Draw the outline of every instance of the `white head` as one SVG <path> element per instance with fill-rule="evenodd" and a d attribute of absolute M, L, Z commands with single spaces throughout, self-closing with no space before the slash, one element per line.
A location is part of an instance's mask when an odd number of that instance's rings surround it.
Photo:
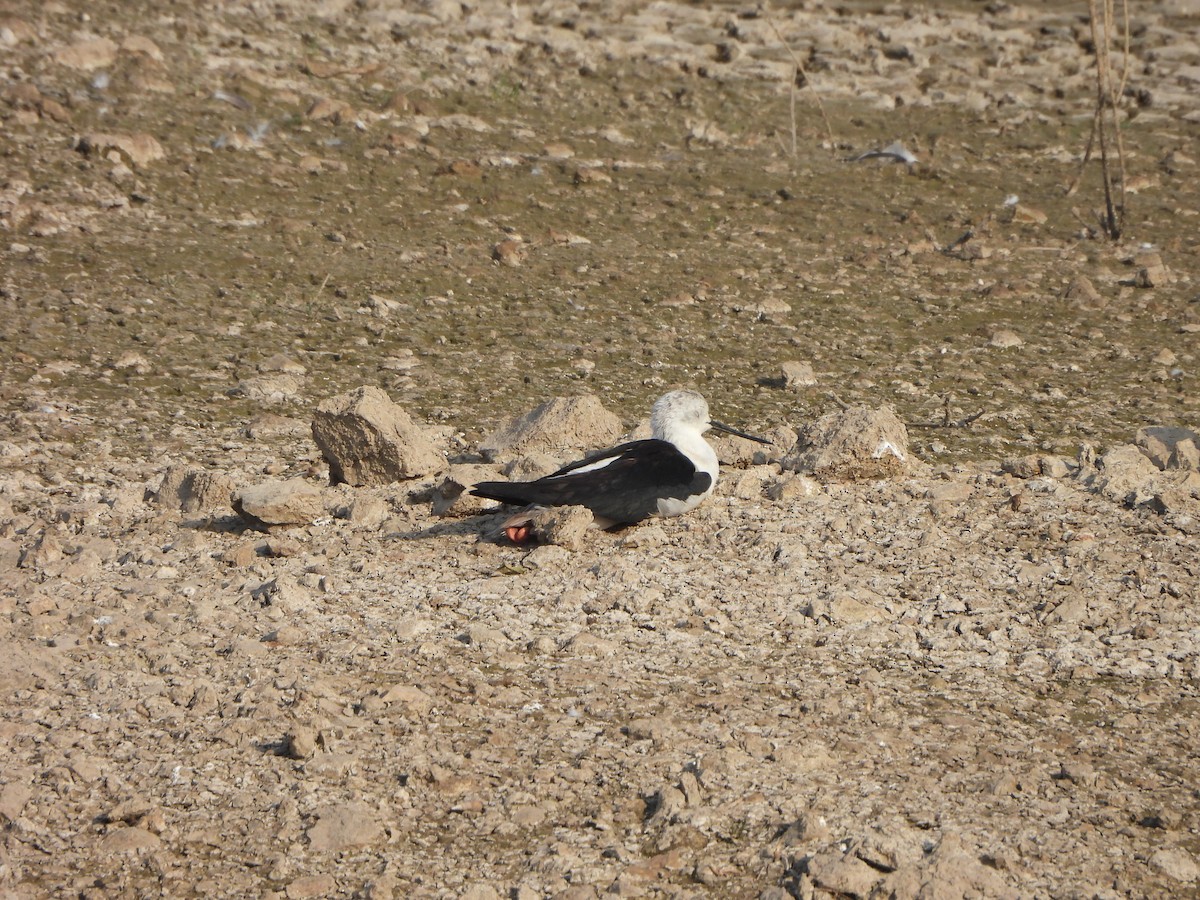
<path fill-rule="evenodd" d="M 690 390 L 674 390 L 661 396 L 653 405 L 650 418 L 653 437 L 662 440 L 668 440 L 677 434 L 680 428 L 702 434 L 710 428 L 709 410 L 707 402 L 698 392 Z"/>

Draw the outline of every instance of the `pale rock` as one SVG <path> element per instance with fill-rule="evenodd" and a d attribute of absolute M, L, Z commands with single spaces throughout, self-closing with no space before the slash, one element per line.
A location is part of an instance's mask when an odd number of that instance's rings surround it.
<path fill-rule="evenodd" d="M 1188 428 L 1165 426 L 1148 426 L 1138 430 L 1135 440 L 1138 447 L 1160 470 L 1169 468 L 1196 469 L 1194 461 L 1198 455 L 1197 448 L 1200 448 L 1200 435 Z"/>
<path fill-rule="evenodd" d="M 310 436 L 309 424 L 303 420 L 270 412 L 263 412 L 254 417 L 245 427 L 244 434 L 249 438 L 260 441 L 266 439 L 280 437 L 293 437 Z"/>
<path fill-rule="evenodd" d="M 156 835 L 142 827 L 124 827 L 110 831 L 100 840 L 99 845 L 102 851 L 111 853 L 126 852 L 133 852 L 158 849 L 161 845 L 161 839 Z"/>
<path fill-rule="evenodd" d="M 440 473 L 448 468 L 447 462 L 421 427 L 380 389 L 372 386 L 366 386 L 324 401 L 317 408 L 312 424 L 313 437 L 330 467 L 333 483 L 344 482 L 357 486 L 386 484 Z"/>
<path fill-rule="evenodd" d="M 447 475 L 435 489 L 432 506 L 433 515 L 444 517 L 458 517 L 474 515 L 493 511 L 498 507 L 495 501 L 469 494 L 470 488 L 482 481 L 497 480 L 499 474 L 495 467 L 475 464 L 458 464 L 451 466 Z"/>
<path fill-rule="evenodd" d="M 1021 457 L 1006 458 L 1001 464 L 1002 471 L 1017 478 L 1026 479 L 1034 478 L 1041 474 L 1040 459 L 1035 453 Z"/>
<path fill-rule="evenodd" d="M 7 823 L 12 823 L 20 816 L 24 808 L 33 795 L 33 789 L 30 784 L 20 781 L 11 781 L 0 788 L 0 821 Z"/>
<path fill-rule="evenodd" d="M 276 353 L 258 363 L 256 367 L 259 372 L 268 373 L 282 373 L 302 377 L 308 373 L 305 366 L 283 353 Z"/>
<path fill-rule="evenodd" d="M 587 508 L 580 506 L 542 508 L 533 513 L 530 520 L 534 536 L 540 543 L 563 547 L 569 550 L 577 550 L 581 548 L 586 534 L 595 523 L 593 513 Z"/>
<path fill-rule="evenodd" d="M 811 363 L 802 361 L 787 361 L 782 364 L 781 371 L 781 376 L 783 387 L 788 390 L 797 391 L 816 385 L 817 380 Z"/>
<path fill-rule="evenodd" d="M 251 525 L 257 527 L 285 526 L 310 524 L 328 513 L 324 492 L 310 483 L 299 479 L 284 482 L 270 481 L 238 490 L 233 497 L 233 505 L 236 512 Z"/>
<path fill-rule="evenodd" d="M 968 851 L 957 834 L 949 833 L 943 835 L 937 845 L 916 864 L 903 864 L 885 877 L 877 889 L 883 897 L 985 897 L 1000 900 L 1016 900 L 1025 893 L 1008 884 L 1003 875 L 983 862 L 979 854 Z"/>
<path fill-rule="evenodd" d="M 130 135 L 99 133 L 91 133 L 79 139 L 75 148 L 86 155 L 103 158 L 111 162 L 123 162 L 135 168 L 143 168 L 166 157 L 166 153 L 162 146 L 151 134 L 139 133 Z"/>
<path fill-rule="evenodd" d="M 300 760 L 308 759 L 316 754 L 318 747 L 318 733 L 308 726 L 298 725 L 285 736 L 283 744 L 284 755 L 291 759 Z"/>
<path fill-rule="evenodd" d="M 1186 884 L 1192 884 L 1200 880 L 1200 867 L 1193 856 L 1186 850 L 1180 847 L 1164 847 L 1155 851 L 1150 858 L 1150 864 L 1163 873 L 1174 880 Z"/>
<path fill-rule="evenodd" d="M 1083 275 L 1078 275 L 1070 281 L 1063 293 L 1063 299 L 1081 308 L 1092 309 L 1103 307 L 1106 302 L 1105 298 L 1098 292 L 1090 279 Z"/>
<path fill-rule="evenodd" d="M 413 685 L 405 683 L 395 685 L 382 695 L 382 699 L 385 704 L 398 704 L 411 714 L 421 718 L 426 715 L 434 708 L 434 700 L 428 693 Z"/>
<path fill-rule="evenodd" d="M 244 397 L 249 400 L 264 403 L 278 404 L 296 399 L 302 389 L 302 383 L 296 376 L 284 373 L 254 376 L 240 380 L 232 391 L 234 395 Z"/>
<path fill-rule="evenodd" d="M 962 502 L 970 498 L 972 491 L 971 485 L 960 481 L 951 481 L 937 484 L 929 488 L 926 492 L 926 497 L 934 501 L 941 501 L 955 503 Z"/>
<path fill-rule="evenodd" d="M 848 595 L 840 595 L 829 602 L 828 610 L 830 618 L 836 623 L 842 625 L 867 625 L 887 620 L 888 616 L 883 610 Z"/>
<path fill-rule="evenodd" d="M 160 487 L 154 495 L 155 502 L 161 506 L 172 506 L 189 515 L 207 512 L 231 510 L 235 484 L 227 475 L 184 465 L 175 465 L 168 470 Z"/>
<path fill-rule="evenodd" d="M 604 408 L 596 396 L 586 395 L 572 398 L 559 397 L 543 403 L 530 412 L 508 422 L 483 441 L 479 449 L 486 459 L 493 461 L 501 457 L 512 458 L 536 452 L 563 453 L 610 446 L 621 434 L 621 422 L 616 416 Z"/>
<path fill-rule="evenodd" d="M 349 506 L 346 517 L 355 528 L 365 530 L 373 530 L 378 528 L 390 517 L 391 509 L 388 503 L 379 497 L 364 495 L 355 498 Z"/>
<path fill-rule="evenodd" d="M 786 503 L 814 496 L 820 492 L 820 487 L 817 482 L 807 476 L 791 474 L 780 474 L 766 486 L 766 494 L 769 500 L 781 503 Z"/>
<path fill-rule="evenodd" d="M 59 50 L 54 55 L 54 61 L 66 67 L 87 71 L 111 66 L 115 62 L 119 46 L 105 36 L 81 41 Z"/>
<path fill-rule="evenodd" d="M 314 852 L 333 852 L 375 844 L 385 836 L 385 830 L 380 821 L 378 812 L 365 803 L 352 802 L 325 807 L 317 811 L 318 821 L 306 830 L 310 850 Z"/>
<path fill-rule="evenodd" d="M 1006 349 L 1016 347 L 1023 345 L 1023 340 L 1016 332 L 1006 329 L 1000 329 L 991 333 L 989 340 L 990 346 L 1001 349 Z"/>
<path fill-rule="evenodd" d="M 1110 450 L 1097 460 L 1097 473 L 1090 478 L 1090 486 L 1113 501 L 1130 506 L 1135 506 L 1148 501 L 1153 497 L 1160 469 L 1139 447 L 1127 443 Z"/>
<path fill-rule="evenodd" d="M 321 898 L 334 896 L 337 892 L 337 883 L 335 878 L 328 874 L 318 874 L 302 876 L 293 880 L 287 885 L 285 892 L 287 900 L 310 900 L 310 898 Z"/>
<path fill-rule="evenodd" d="M 839 896 L 866 897 L 870 895 L 875 884 L 881 877 L 881 873 L 843 848 L 841 844 L 833 844 L 815 853 L 807 862 L 807 872 L 814 884 L 822 890 Z"/>
<path fill-rule="evenodd" d="M 889 477 L 905 473 L 910 467 L 906 428 L 890 406 L 875 409 L 859 406 L 828 414 L 800 431 L 796 445 L 782 461 L 783 470 L 812 475 L 822 480 L 852 480 Z"/>

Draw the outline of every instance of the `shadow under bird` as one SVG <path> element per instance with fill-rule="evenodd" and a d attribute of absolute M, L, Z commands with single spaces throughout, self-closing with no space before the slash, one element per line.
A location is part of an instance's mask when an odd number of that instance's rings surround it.
<path fill-rule="evenodd" d="M 471 489 L 473 495 L 507 503 L 543 506 L 584 506 L 592 512 L 599 527 L 610 528 L 636 523 L 652 516 L 676 516 L 692 510 L 711 494 L 718 478 L 718 456 L 702 435 L 711 428 L 768 445 L 772 442 L 709 419 L 709 407 L 703 396 L 693 390 L 675 390 L 662 395 L 651 408 L 651 439 L 628 442 L 567 465 L 551 474 L 530 482 L 480 482 Z M 505 522 L 504 530 L 516 543 L 529 539 L 528 516 L 518 516 Z"/>

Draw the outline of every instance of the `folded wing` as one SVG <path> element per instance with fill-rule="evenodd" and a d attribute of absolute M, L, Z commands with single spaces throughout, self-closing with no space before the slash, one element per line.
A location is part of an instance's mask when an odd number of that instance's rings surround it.
<path fill-rule="evenodd" d="M 482 482 L 473 487 L 471 494 L 504 502 L 553 506 L 581 505 L 588 508 L 599 518 L 622 524 L 634 523 L 658 512 L 660 499 L 682 499 L 706 492 L 713 485 L 709 473 L 698 472 L 692 462 L 671 443 L 655 439 L 627 443 L 568 465 L 549 475 L 531 482 Z"/>

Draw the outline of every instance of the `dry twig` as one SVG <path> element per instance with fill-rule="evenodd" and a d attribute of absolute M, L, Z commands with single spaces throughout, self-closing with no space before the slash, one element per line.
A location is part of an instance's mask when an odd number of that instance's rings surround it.
<path fill-rule="evenodd" d="M 1130 32 L 1128 0 L 1122 0 L 1124 25 L 1122 70 L 1119 83 L 1114 86 L 1109 52 L 1115 17 L 1113 0 L 1104 0 L 1103 11 L 1099 7 L 1098 0 L 1088 0 L 1092 38 L 1096 59 L 1096 73 L 1097 95 L 1091 130 L 1078 174 L 1066 193 L 1071 194 L 1078 188 L 1084 169 L 1091 158 L 1095 145 L 1099 143 L 1105 199 L 1105 213 L 1100 217 L 1102 229 L 1110 239 L 1117 239 L 1123 230 L 1125 215 L 1125 193 L 1126 175 L 1119 105 L 1129 73 Z M 1118 172 L 1114 175 L 1110 163 L 1109 143 L 1113 144 Z"/>
<path fill-rule="evenodd" d="M 798 155 L 796 107 L 796 88 L 798 79 L 803 79 L 803 84 L 810 89 L 824 123 L 830 148 L 836 145 L 830 122 L 819 96 L 801 61 L 782 34 L 771 14 L 768 3 L 761 3 L 759 9 L 774 33 L 791 57 L 794 67 L 791 80 L 789 97 L 792 153 L 793 158 Z"/>

